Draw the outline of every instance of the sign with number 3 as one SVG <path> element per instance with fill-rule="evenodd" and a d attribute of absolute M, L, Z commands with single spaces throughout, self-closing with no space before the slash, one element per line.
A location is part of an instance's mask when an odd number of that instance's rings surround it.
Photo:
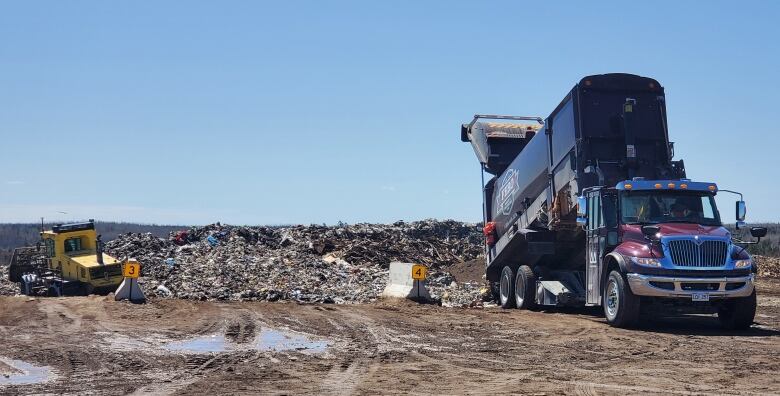
<path fill-rule="evenodd" d="M 138 278 L 140 274 L 140 264 L 136 263 L 126 263 L 124 266 L 123 272 L 123 276 L 127 278 Z"/>

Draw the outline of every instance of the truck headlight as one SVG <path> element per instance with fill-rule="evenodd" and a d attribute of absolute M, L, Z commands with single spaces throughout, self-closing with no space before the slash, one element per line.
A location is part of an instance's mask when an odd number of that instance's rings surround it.
<path fill-rule="evenodd" d="M 736 260 L 734 263 L 734 267 L 737 268 L 747 268 L 752 266 L 752 260 L 750 259 L 739 259 L 741 260 Z"/>
<path fill-rule="evenodd" d="M 649 267 L 660 267 L 662 266 L 659 260 L 654 258 L 632 257 L 631 256 L 631 261 L 636 264 L 639 265 Z"/>

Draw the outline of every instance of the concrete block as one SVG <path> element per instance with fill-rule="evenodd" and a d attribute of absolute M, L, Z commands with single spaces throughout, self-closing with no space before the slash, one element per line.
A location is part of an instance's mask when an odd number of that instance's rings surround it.
<path fill-rule="evenodd" d="M 129 300 L 132 302 L 138 303 L 145 302 L 145 296 L 143 292 L 138 283 L 136 278 L 125 278 L 118 288 L 115 293 L 115 301 L 125 300 Z"/>
<path fill-rule="evenodd" d="M 388 283 L 381 296 L 387 298 L 405 298 L 421 302 L 426 302 L 431 301 L 430 294 L 425 286 L 426 280 L 415 281 L 412 277 L 412 271 L 413 263 L 391 262 L 390 267 Z"/>

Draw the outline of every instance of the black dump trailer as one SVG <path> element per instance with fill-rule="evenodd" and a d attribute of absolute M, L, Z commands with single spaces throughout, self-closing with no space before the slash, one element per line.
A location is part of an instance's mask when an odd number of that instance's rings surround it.
<path fill-rule="evenodd" d="M 683 161 L 672 161 L 673 146 L 668 137 L 664 89 L 656 80 L 629 74 L 605 74 L 585 77 L 577 83 L 547 118 L 476 115 L 472 123 L 461 126 L 461 140 L 472 144 L 484 172 L 491 174 L 493 178 L 483 184 L 485 233 L 488 241 L 486 252 L 488 281 L 496 287 L 503 267 L 522 264 L 548 271 L 562 270 L 569 277 L 585 271 L 585 232 L 576 223 L 577 198 L 587 187 L 611 185 L 637 177 L 652 179 L 676 179 L 685 177 Z M 501 123 L 485 123 L 483 119 L 514 120 L 513 127 L 501 127 Z M 516 121 L 533 121 L 524 126 Z"/>

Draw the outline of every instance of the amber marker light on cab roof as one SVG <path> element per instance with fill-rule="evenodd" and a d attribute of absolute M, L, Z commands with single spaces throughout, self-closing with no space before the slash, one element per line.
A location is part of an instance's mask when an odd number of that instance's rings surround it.
<path fill-rule="evenodd" d="M 631 189 L 633 186 L 630 184 L 624 184 L 624 188 L 627 189 Z"/>
<path fill-rule="evenodd" d="M 659 183 L 657 183 L 653 186 L 657 189 L 659 189 L 663 186 Z"/>
<path fill-rule="evenodd" d="M 687 189 L 688 185 L 683 183 L 684 184 L 680 184 L 680 188 L 683 189 Z"/>
<path fill-rule="evenodd" d="M 715 191 L 716 187 L 714 185 L 710 185 L 709 187 L 708 185 L 708 189 L 711 191 Z"/>
<path fill-rule="evenodd" d="M 675 184 L 673 183 L 669 183 L 667 186 L 667 187 L 672 189 L 675 188 Z"/>

